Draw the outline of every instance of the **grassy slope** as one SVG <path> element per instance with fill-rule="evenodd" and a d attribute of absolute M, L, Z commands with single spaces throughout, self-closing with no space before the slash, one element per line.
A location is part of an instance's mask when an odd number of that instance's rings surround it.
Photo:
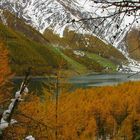
<path fill-rule="evenodd" d="M 0 41 L 4 42 L 6 47 L 8 47 L 8 48 L 10 52 L 10 62 L 12 69 L 12 71 L 17 73 L 18 75 L 22 75 L 22 74 L 27 68 L 28 67 L 32 66 L 33 68 L 33 74 L 38 75 L 51 72 L 53 70 L 58 68 L 61 61 L 63 61 L 65 64 L 64 69 L 68 69 L 76 71 L 80 73 L 84 73 L 87 72 L 87 68 L 83 65 L 77 62 L 71 58 L 62 53 L 61 51 L 53 47 L 48 44 L 47 45 L 43 45 L 34 41 L 31 39 L 30 39 L 22 33 L 21 32 L 17 32 L 8 27 L 7 27 L 0 23 L 0 31 L 1 29 L 0 36 Z"/>
<path fill-rule="evenodd" d="M 41 74 L 48 71 L 48 69 L 57 68 L 59 64 L 60 59 L 63 59 L 60 55 L 52 51 L 48 46 L 49 45 L 42 45 L 34 41 L 29 39 L 21 33 L 13 31 L 13 30 L 1 24 L 0 25 L 0 30 L 1 30 L 0 34 L 1 40 L 3 40 L 8 48 L 10 52 L 10 62 L 13 71 L 19 73 L 17 74 L 22 74 L 22 73 L 27 67 L 32 66 L 33 68 L 34 74 Z"/>
<path fill-rule="evenodd" d="M 126 61 L 126 60 L 122 54 L 120 52 L 110 45 L 106 44 L 102 41 L 96 37 L 88 35 L 83 35 L 77 34 L 72 31 L 65 30 L 64 36 L 65 37 L 61 38 L 57 35 L 53 34 L 52 30 L 47 29 L 44 33 L 44 36 L 51 42 L 63 47 L 64 48 L 63 51 L 67 56 L 72 57 L 72 58 L 80 63 L 84 64 L 88 69 L 93 70 L 98 72 L 105 71 L 114 71 L 116 70 L 116 66 L 122 62 L 122 61 Z M 83 57 L 78 57 L 75 55 L 74 55 L 72 50 L 79 50 L 85 52 L 86 55 Z M 88 47 L 85 47 L 87 43 L 88 41 Z"/>
<path fill-rule="evenodd" d="M 59 48 L 55 48 L 55 47 L 51 49 L 55 50 L 55 52 L 61 55 L 68 63 L 70 68 L 76 71 L 82 73 L 87 71 L 88 70 L 86 66 L 78 62 L 67 55 L 65 55 Z M 77 70 L 78 70 L 79 71 L 77 71 Z"/>
<path fill-rule="evenodd" d="M 90 52 L 86 53 L 87 57 L 92 59 L 96 61 L 101 65 L 104 67 L 108 67 L 108 69 L 110 69 L 114 71 L 116 70 L 116 65 L 112 62 L 111 61 L 96 54 L 92 53 L 88 53 Z"/>

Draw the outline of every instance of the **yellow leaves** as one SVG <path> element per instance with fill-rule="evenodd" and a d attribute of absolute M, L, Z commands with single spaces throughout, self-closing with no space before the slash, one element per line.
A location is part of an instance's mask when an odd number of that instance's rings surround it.
<path fill-rule="evenodd" d="M 32 100 L 28 102 L 25 102 L 21 103 L 20 107 L 19 108 L 22 113 L 28 115 L 28 116 L 32 116 L 36 119 L 38 120 L 42 120 L 44 117 L 45 111 L 45 107 L 43 103 L 42 104 L 39 98 L 40 97 L 33 96 L 29 97 L 33 99 Z"/>
<path fill-rule="evenodd" d="M 11 91 L 11 90 L 8 86 L 10 85 L 5 85 L 9 82 L 7 82 L 9 77 L 11 76 L 10 73 L 9 60 L 8 55 L 8 51 L 4 43 L 3 44 L 3 40 L 0 39 L 0 104 L 3 106 L 6 102 L 7 99 L 9 95 L 9 91 Z"/>
<path fill-rule="evenodd" d="M 8 56 L 8 51 L 1 40 L 0 41 L 0 88 L 5 82 L 7 77 L 9 76 L 10 72 L 9 64 L 8 59 L 9 59 Z"/>
<path fill-rule="evenodd" d="M 68 95 L 63 99 L 60 98 L 59 110 L 61 110 L 60 116 L 59 116 L 62 120 L 59 120 L 60 125 L 62 121 L 64 125 L 64 122 L 70 121 L 72 123 L 68 123 L 66 124 L 68 125 L 63 128 L 65 132 L 68 136 L 69 133 L 73 133 L 73 138 L 77 139 L 77 129 L 79 130 L 78 133 L 80 133 L 80 139 L 91 139 L 95 137 L 95 133 L 99 131 L 104 134 L 104 133 L 112 135 L 112 137 L 115 137 L 122 134 L 124 131 L 124 127 L 126 135 L 130 136 L 130 131 L 132 131 L 132 124 L 127 121 L 133 112 L 134 110 L 135 112 L 139 111 L 140 98 L 140 94 L 138 94 L 138 90 L 137 89 L 140 85 L 140 83 L 138 83 L 134 84 L 130 82 L 125 84 L 117 86 L 111 87 L 105 87 L 89 89 L 79 89 Z M 80 131 L 83 127 L 84 131 Z M 128 127 L 127 129 L 127 122 L 129 126 Z"/>
<path fill-rule="evenodd" d="M 133 131 L 135 127 L 140 128 L 140 108 L 139 110 L 140 102 L 140 95 L 137 89 L 140 85 L 138 81 L 135 84 L 128 83 L 121 85 L 112 87 L 106 86 L 108 87 L 103 87 L 87 89 L 78 89 L 70 93 L 64 93 L 60 94 L 58 102 L 57 123 L 56 122 L 56 106 L 54 96 L 53 96 L 47 92 L 43 101 L 38 97 L 31 95 L 29 97 L 28 102 L 24 102 L 20 104 L 17 115 L 15 116 L 18 121 L 24 124 L 20 129 L 18 125 L 19 131 L 15 129 L 20 137 L 23 137 L 23 133 L 31 132 L 32 135 L 39 139 L 47 136 L 47 140 L 54 140 L 55 136 L 56 128 L 58 133 L 58 140 L 93 140 L 97 137 L 106 136 L 111 136 L 111 139 L 118 139 L 125 136 L 129 140 L 135 137 Z M 133 88 L 135 90 L 129 90 Z M 19 132 L 21 128 L 21 132 Z M 16 128 L 17 126 L 13 127 Z"/>
<path fill-rule="evenodd" d="M 93 136 L 97 133 L 94 132 L 98 131 L 96 129 L 97 127 L 96 122 L 94 118 L 88 118 L 90 119 L 84 121 L 87 121 L 87 126 L 86 133 L 88 133 L 88 134 Z"/>

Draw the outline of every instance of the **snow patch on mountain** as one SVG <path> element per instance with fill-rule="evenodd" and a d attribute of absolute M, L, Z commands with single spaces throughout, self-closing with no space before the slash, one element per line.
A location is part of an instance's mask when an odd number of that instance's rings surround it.
<path fill-rule="evenodd" d="M 130 24 L 133 23 L 133 16 L 125 16 L 124 20 L 122 21 L 120 17 L 115 18 L 111 18 L 107 20 L 103 21 L 102 19 L 77 22 L 73 22 L 69 23 L 67 22 L 72 20 L 76 21 L 83 18 L 90 18 L 97 17 L 102 15 L 106 16 L 113 12 L 114 8 L 110 6 L 110 9 L 104 10 L 102 8 L 98 8 L 97 4 L 95 5 L 92 0 L 39 0 L 1 0 L 0 4 L 0 8 L 3 9 L 7 9 L 14 13 L 19 17 L 25 19 L 27 23 L 31 25 L 42 33 L 48 28 L 51 29 L 62 37 L 64 31 L 67 27 L 70 30 L 74 30 L 79 33 L 96 35 L 106 43 L 110 43 L 116 47 L 117 49 L 123 53 L 130 63 L 131 64 L 127 66 L 131 69 L 132 65 L 136 66 L 136 64 L 139 68 L 139 62 L 135 61 L 130 58 L 128 53 L 123 40 L 126 34 L 129 30 L 130 28 Z M 3 19 L 4 24 L 6 20 L 3 17 Z M 101 24 L 99 26 L 99 23 L 103 23 Z"/>
<path fill-rule="evenodd" d="M 3 24 L 7 26 L 7 21 L 4 15 L 3 14 L 3 10 L 0 9 L 0 19 L 1 19 Z"/>

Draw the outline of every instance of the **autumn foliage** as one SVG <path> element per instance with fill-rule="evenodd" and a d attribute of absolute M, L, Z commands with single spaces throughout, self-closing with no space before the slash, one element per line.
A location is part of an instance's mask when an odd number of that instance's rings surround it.
<path fill-rule="evenodd" d="M 10 71 L 8 59 L 9 59 L 8 56 L 8 51 L 4 45 L 4 43 L 2 43 L 1 39 L 0 42 L 0 87 L 4 84 L 7 79 L 7 78 L 10 73 Z"/>
<path fill-rule="evenodd" d="M 9 54 L 7 49 L 5 45 L 1 39 L 0 40 L 0 103 L 1 107 L 4 105 L 5 101 L 5 99 L 6 101 L 8 96 L 9 98 L 9 92 L 10 88 L 9 86 L 8 79 L 11 75 L 11 73 L 9 63 Z"/>
<path fill-rule="evenodd" d="M 57 131 L 57 139 L 60 140 L 108 140 L 106 139 L 115 140 L 135 140 L 139 138 L 140 132 L 140 92 L 139 90 L 140 86 L 140 82 L 130 82 L 120 85 L 111 87 L 111 86 L 95 88 L 87 89 L 78 89 L 70 93 L 63 93 L 59 96 L 58 109 L 57 113 L 58 117 L 57 124 L 56 121 L 55 98 L 51 94 L 46 91 L 45 98 L 36 97 L 35 95 L 31 95 L 26 99 L 25 97 L 25 102 L 21 103 L 14 117 L 18 120 L 18 124 L 10 127 L 5 131 L 5 138 L 6 140 L 12 137 L 16 140 L 20 140 L 28 135 L 32 135 L 38 140 L 56 140 L 56 129 Z"/>

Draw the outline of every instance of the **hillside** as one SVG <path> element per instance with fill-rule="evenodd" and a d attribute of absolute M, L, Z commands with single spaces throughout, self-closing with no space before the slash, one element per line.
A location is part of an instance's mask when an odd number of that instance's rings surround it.
<path fill-rule="evenodd" d="M 11 14 L 7 12 L 4 12 L 6 18 L 7 16 L 7 22 L 8 26 L 3 25 L 1 21 L 0 26 L 0 39 L 5 45 L 9 50 L 10 54 L 10 63 L 13 72 L 17 73 L 17 75 L 22 75 L 25 70 L 28 67 L 33 67 L 33 73 L 36 75 L 41 75 L 45 73 L 47 73 L 54 68 L 54 69 L 58 67 L 59 63 L 60 60 L 63 59 L 60 55 L 54 52 L 51 46 L 49 46 L 48 41 L 37 31 L 30 26 L 24 23 L 23 21 L 16 18 Z"/>
<path fill-rule="evenodd" d="M 34 74 L 41 74 L 47 71 L 49 66 L 54 67 L 54 68 L 58 66 L 58 62 L 57 64 L 55 57 L 56 57 L 56 54 L 53 53 L 49 47 L 44 46 L 26 38 L 23 34 L 15 32 L 12 29 L 8 28 L 0 23 L 0 27 L 1 33 L 0 31 L 1 41 L 3 41 L 5 45 L 9 50 L 10 54 L 10 64 L 12 68 L 12 71 L 17 73 L 17 74 L 21 75 L 24 70 L 28 68 L 26 67 L 32 66 L 34 70 Z M 46 67 L 41 67 L 41 66 L 45 66 Z M 59 60 L 59 57 L 58 58 Z M 48 59 L 49 58 L 51 59 Z"/>
<path fill-rule="evenodd" d="M 53 30 L 54 33 L 58 34 L 62 37 L 66 33 L 64 33 L 67 29 L 75 31 L 79 36 L 83 36 L 88 38 L 92 38 L 89 44 L 91 45 L 90 51 L 94 52 L 98 55 L 101 54 L 104 59 L 104 57 L 116 63 L 120 63 L 121 61 L 120 59 L 121 55 L 117 53 L 115 58 L 112 54 L 116 53 L 116 49 L 106 49 L 106 47 L 100 47 L 100 45 L 107 46 L 103 43 L 96 45 L 92 43 L 97 41 L 94 39 L 99 40 L 95 37 L 89 37 L 90 35 L 94 35 L 98 36 L 102 40 L 104 40 L 116 48 L 123 53 L 123 54 L 127 59 L 129 63 L 121 63 L 125 66 L 119 71 L 126 72 L 138 72 L 139 68 L 134 70 L 134 67 L 140 67 L 139 61 L 133 60 L 133 57 L 129 57 L 128 54 L 127 47 L 126 49 L 124 38 L 133 26 L 139 26 L 139 22 L 133 21 L 132 18 L 129 13 L 124 16 L 125 17 L 121 16 L 121 18 L 112 16 L 107 18 L 103 18 L 104 16 L 108 16 L 108 11 L 111 15 L 113 8 L 111 8 L 104 10 L 98 4 L 92 0 L 85 1 L 85 0 L 58 0 L 33 0 L 25 1 L 27 0 L 22 1 L 22 0 L 17 1 L 11 0 L 1 0 L 0 7 L 1 5 L 1 10 L 6 9 L 11 12 L 18 17 L 24 20 L 28 24 L 35 28 L 35 29 L 41 33 L 45 32 L 49 29 Z M 102 67 L 100 71 L 104 71 Z M 90 18 L 92 20 L 86 20 Z M 99 72 L 99 69 L 95 70 Z M 97 18 L 101 16 L 102 18 Z M 83 40 L 81 41 L 83 45 Z M 119 62 L 117 61 L 119 57 Z M 79 37 L 76 38 L 79 40 Z M 109 46 L 111 45 L 106 45 Z M 111 48 L 113 47 L 108 47 Z M 135 59 L 135 54 L 134 57 Z"/>
<path fill-rule="evenodd" d="M 126 59 L 122 54 L 122 53 L 112 46 L 106 43 L 100 39 L 94 36 L 85 34 L 86 35 L 75 33 L 74 31 L 70 31 L 67 29 L 65 30 L 64 35 L 61 39 L 59 36 L 59 35 L 54 34 L 52 30 L 48 29 L 46 31 L 45 29 L 44 35 L 48 40 L 57 46 L 57 48 L 61 49 L 67 56 L 71 57 L 77 61 L 84 63 L 89 69 L 93 69 L 97 68 L 97 71 L 115 71 L 117 65 L 123 62 L 124 61 L 126 61 Z"/>
<path fill-rule="evenodd" d="M 140 33 L 139 29 L 133 28 L 128 34 L 126 37 L 126 40 L 128 52 L 131 58 L 132 58 L 139 61 L 140 59 Z"/>
<path fill-rule="evenodd" d="M 78 73 L 97 72 L 111 72 L 116 71 L 117 65 L 126 60 L 122 54 L 118 50 L 111 46 L 106 44 L 102 41 L 96 37 L 87 35 L 81 36 L 81 34 L 75 34 L 74 32 L 66 30 L 63 39 L 53 33 L 50 29 L 45 31 L 44 36 L 37 31 L 29 25 L 25 24 L 23 20 L 17 18 L 9 12 L 5 11 L 4 10 L 3 15 L 6 21 L 6 25 L 3 24 L 1 19 L 0 28 L 1 32 L 0 33 L 0 38 L 1 40 L 9 50 L 10 54 L 10 64 L 13 72 L 14 72 L 18 75 L 22 75 L 23 71 L 31 66 L 33 69 L 33 75 L 39 75 L 51 73 L 56 70 L 61 66 L 61 67 L 66 73 L 70 73 L 74 74 Z M 86 44 L 85 39 L 88 39 L 89 45 L 87 48 Z"/>

